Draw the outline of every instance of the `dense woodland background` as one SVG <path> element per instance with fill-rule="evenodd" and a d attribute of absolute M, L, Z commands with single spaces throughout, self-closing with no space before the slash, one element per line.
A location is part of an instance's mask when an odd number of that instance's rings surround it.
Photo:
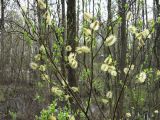
<path fill-rule="evenodd" d="M 66 120 L 143 120 L 160 120 L 160 29 L 160 0 L 1 0 L 0 3 L 0 83 L 0 120 Z"/>

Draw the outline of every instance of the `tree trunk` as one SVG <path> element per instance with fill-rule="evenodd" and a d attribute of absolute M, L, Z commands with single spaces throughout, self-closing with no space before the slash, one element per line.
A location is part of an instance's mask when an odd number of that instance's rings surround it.
<path fill-rule="evenodd" d="M 62 26 L 64 29 L 62 34 L 63 36 L 63 44 L 61 52 L 61 57 L 62 55 L 61 60 L 61 71 L 65 79 L 66 76 L 66 73 L 65 68 L 66 70 L 65 65 L 65 49 L 64 45 L 65 47 L 66 37 L 66 23 L 65 10 L 65 0 L 61 0 L 62 8 Z"/>
<path fill-rule="evenodd" d="M 4 79 L 4 0 L 1 0 L 1 16 L 0 23 L 1 37 L 1 47 L 0 45 L 1 53 L 1 60 L 0 71 L 1 81 L 5 80 Z"/>
<path fill-rule="evenodd" d="M 160 49 L 160 33 L 159 35 L 160 27 L 160 23 L 157 22 L 155 26 L 156 31 L 155 35 L 156 33 L 155 39 L 155 43 L 154 52 L 155 50 L 156 64 L 158 65 L 156 65 L 159 70 L 160 68 L 160 51 L 159 53 Z M 156 18 L 160 17 L 160 9 L 159 0 L 155 0 L 156 8 L 156 14 L 155 18 Z"/>
<path fill-rule="evenodd" d="M 1 21 L 0 26 L 1 31 L 4 27 L 4 0 L 1 0 L 1 19 L 0 23 Z"/>
<path fill-rule="evenodd" d="M 67 45 L 70 45 L 72 48 L 72 52 L 75 52 L 76 40 L 75 41 L 76 37 L 76 0 L 68 0 L 67 3 L 68 7 L 67 5 Z M 68 74 L 67 72 L 68 83 L 70 87 L 77 86 L 78 86 L 77 81 L 76 74 L 76 70 L 72 68 L 68 65 L 67 68 Z M 76 112 L 77 107 L 76 104 L 73 103 L 73 99 L 70 99 L 71 107 L 74 113 L 75 112 Z M 67 52 L 67 55 L 69 55 L 69 52 Z M 76 117 L 78 117 L 77 115 Z"/>
<path fill-rule="evenodd" d="M 126 13 L 125 13 L 126 11 L 125 10 L 126 0 L 122 0 L 118 2 L 120 3 L 119 6 L 120 6 L 119 9 L 119 14 L 122 19 L 122 21 L 120 27 L 120 43 L 119 41 L 120 45 L 119 43 L 120 47 L 120 51 L 119 64 L 120 74 L 119 78 L 121 78 L 118 80 L 122 80 L 124 85 L 125 83 L 124 84 L 125 80 L 124 82 L 125 78 L 125 72 L 124 74 L 123 69 L 125 68 L 126 60 L 125 62 L 126 58 L 127 43 L 126 38 Z M 123 114 L 123 105 L 124 95 L 124 91 L 122 87 L 122 85 L 118 85 L 120 86 L 119 92 L 120 91 L 118 95 L 119 98 L 118 103 L 116 114 L 117 115 L 116 120 L 118 120 L 122 118 Z"/>
<path fill-rule="evenodd" d="M 76 42 L 75 37 L 76 39 L 76 1 L 74 0 L 68 0 L 67 3 L 68 7 L 67 5 L 67 40 L 68 46 L 69 44 L 72 48 L 72 52 L 76 51 L 75 50 Z M 77 86 L 76 73 L 76 71 L 69 66 L 68 67 L 68 80 L 69 84 L 72 88 L 72 86 Z M 68 54 L 69 56 L 69 53 Z"/>

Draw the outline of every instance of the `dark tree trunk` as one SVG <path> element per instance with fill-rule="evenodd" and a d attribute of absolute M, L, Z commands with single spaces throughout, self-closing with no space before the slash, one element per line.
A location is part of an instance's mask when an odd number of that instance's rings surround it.
<path fill-rule="evenodd" d="M 1 0 L 1 16 L 0 23 L 1 21 L 0 26 L 1 31 L 4 27 L 4 0 Z"/>
<path fill-rule="evenodd" d="M 76 39 L 76 0 L 68 0 L 67 3 L 68 7 L 67 5 L 67 38 L 68 46 L 69 44 L 72 48 L 73 53 L 75 50 L 76 42 L 75 37 Z M 68 67 L 68 81 L 70 86 L 77 86 L 76 73 L 76 71 L 69 66 Z"/>
<path fill-rule="evenodd" d="M 160 23 L 157 22 L 155 26 L 156 33 L 155 34 L 155 44 L 154 51 L 156 59 L 157 68 L 160 69 L 160 51 L 159 53 L 160 49 L 160 33 L 159 35 L 160 29 Z M 155 18 L 158 19 L 156 18 L 160 17 L 160 9 L 159 0 L 155 0 L 156 7 L 155 5 L 156 9 L 156 14 Z"/>
<path fill-rule="evenodd" d="M 62 8 L 62 26 L 64 29 L 62 34 L 63 36 L 63 44 L 61 52 L 61 57 L 62 55 L 61 60 L 61 71 L 64 77 L 66 77 L 66 73 L 65 68 L 66 70 L 65 65 L 65 48 L 64 48 L 66 41 L 66 23 L 65 10 L 65 0 L 61 0 Z"/>
<path fill-rule="evenodd" d="M 124 85 L 125 83 L 125 72 L 124 74 L 123 69 L 125 68 L 126 60 L 125 62 L 126 58 L 127 43 L 126 38 L 126 12 L 125 8 L 126 0 L 119 0 L 120 5 L 119 10 L 119 14 L 122 19 L 122 21 L 120 27 L 120 40 L 119 44 L 120 48 L 119 66 L 120 72 L 119 80 L 122 80 Z M 123 86 L 122 88 L 120 84 L 119 87 L 120 85 L 119 89 L 118 100 L 118 104 L 116 112 L 116 116 L 117 114 L 116 120 L 118 120 L 122 118 L 123 114 L 123 107 L 124 93 Z"/>
<path fill-rule="evenodd" d="M 0 47 L 1 51 L 1 60 L 0 71 L 1 81 L 5 80 L 4 79 L 4 0 L 1 0 L 1 13 L 0 26 L 1 37 L 0 41 L 1 45 Z"/>

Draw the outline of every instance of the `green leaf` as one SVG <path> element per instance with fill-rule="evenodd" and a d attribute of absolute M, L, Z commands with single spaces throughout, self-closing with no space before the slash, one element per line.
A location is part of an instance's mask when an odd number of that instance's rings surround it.
<path fill-rule="evenodd" d="M 32 46 L 33 42 L 28 33 L 26 32 L 24 32 L 23 35 L 24 35 L 24 39 L 29 46 Z"/>

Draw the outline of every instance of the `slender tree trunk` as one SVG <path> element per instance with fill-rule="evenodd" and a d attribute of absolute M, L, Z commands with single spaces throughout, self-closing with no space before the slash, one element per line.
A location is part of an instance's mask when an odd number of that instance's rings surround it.
<path fill-rule="evenodd" d="M 1 24 L 0 22 L 0 28 L 1 30 L 4 29 L 4 0 L 1 0 L 1 20 L 0 18 L 1 22 L 0 20 Z"/>
<path fill-rule="evenodd" d="M 0 65 L 1 69 L 0 67 L 0 74 L 2 82 L 4 79 L 4 0 L 1 0 L 1 17 L 0 21 L 1 19 L 0 23 L 1 37 L 1 47 L 0 45 L 1 53 L 1 67 Z"/>
<path fill-rule="evenodd" d="M 156 65 L 159 70 L 160 68 L 160 51 L 159 53 L 160 49 L 160 33 L 159 35 L 160 29 L 160 23 L 157 22 L 155 26 L 156 31 L 155 35 L 156 33 L 155 40 L 155 46 L 154 44 L 155 48 L 154 46 L 154 51 L 156 59 L 156 64 L 158 65 Z M 160 7 L 159 0 L 155 0 L 156 8 L 156 14 L 155 18 L 158 19 L 156 18 L 160 17 Z"/>
<path fill-rule="evenodd" d="M 75 52 L 76 40 L 75 41 L 76 37 L 76 0 L 68 0 L 67 3 L 67 44 L 71 46 L 72 48 L 72 52 Z M 67 68 L 67 75 L 69 86 L 71 87 L 75 86 L 74 87 L 78 86 L 77 81 L 78 83 L 76 75 L 76 70 L 72 68 L 68 65 Z M 73 103 L 73 99 L 70 99 L 71 107 L 74 113 L 75 111 L 76 113 L 77 106 Z M 71 53 L 67 52 L 67 56 L 68 55 Z M 76 117 L 78 117 L 77 115 Z"/>
<path fill-rule="evenodd" d="M 75 37 L 76 39 L 76 0 L 68 0 L 67 3 L 68 7 L 67 5 L 67 38 L 68 46 L 69 44 L 72 48 L 72 52 L 76 51 L 75 50 L 76 42 Z M 68 67 L 68 81 L 70 86 L 77 86 L 76 71 L 69 66 Z M 68 54 L 69 56 L 69 53 Z"/>
<path fill-rule="evenodd" d="M 125 13 L 126 11 L 125 10 L 126 0 L 123 0 L 119 1 L 120 5 L 119 3 L 120 7 L 119 10 L 119 14 L 122 19 L 122 21 L 120 27 L 120 56 L 119 61 L 120 77 L 119 75 L 120 79 L 118 79 L 123 81 L 123 85 L 125 81 L 124 82 L 125 78 L 125 72 L 124 74 L 123 69 L 125 68 L 126 60 L 125 62 L 126 58 L 127 43 L 126 36 L 126 13 Z M 119 91 L 120 89 L 120 91 L 118 95 L 119 98 L 118 103 L 116 114 L 117 115 L 116 120 L 118 120 L 122 118 L 123 114 L 123 105 L 124 95 L 124 91 L 122 87 L 120 87 Z M 121 86 L 120 84 L 119 86 Z"/>
<path fill-rule="evenodd" d="M 66 77 L 66 75 L 65 68 L 66 70 L 65 65 L 65 48 L 64 48 L 66 41 L 66 23 L 65 10 L 65 0 L 61 0 L 62 8 L 62 27 L 64 28 L 63 31 L 62 36 L 63 34 L 63 44 L 61 52 L 61 57 L 62 55 L 61 60 L 61 70 L 64 77 Z"/>
<path fill-rule="evenodd" d="M 148 13 L 147 4 L 147 0 L 145 0 L 145 9 L 146 21 L 146 28 L 148 28 Z"/>

